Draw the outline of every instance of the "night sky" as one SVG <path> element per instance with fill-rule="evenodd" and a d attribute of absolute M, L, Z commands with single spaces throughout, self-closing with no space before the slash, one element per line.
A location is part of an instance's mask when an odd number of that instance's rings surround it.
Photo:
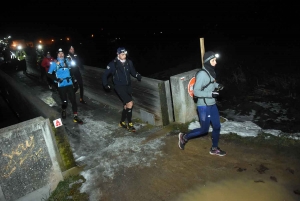
<path fill-rule="evenodd" d="M 87 65 L 96 66 L 103 66 L 113 58 L 117 47 L 124 46 L 130 50 L 131 58 L 140 68 L 149 69 L 153 66 L 163 67 L 176 65 L 165 62 L 172 60 L 172 57 L 184 57 L 194 53 L 198 58 L 199 46 L 199 38 L 205 38 L 205 48 L 225 53 L 221 46 L 222 41 L 226 46 L 226 57 L 228 61 L 235 58 L 236 51 L 244 55 L 255 54 L 259 57 L 265 57 L 265 55 L 272 55 L 272 59 L 280 54 L 289 55 L 296 51 L 288 48 L 299 48 L 299 31 L 297 25 L 298 11 L 296 6 L 287 2 L 270 1 L 266 0 L 236 1 L 171 1 L 167 3 L 152 1 L 135 1 L 131 0 L 123 1 L 116 0 L 112 1 L 74 1 L 66 0 L 58 2 L 54 1 L 28 0 L 24 2 L 15 2 L 1 11 L 2 19 L 0 26 L 0 38 L 9 35 L 16 38 L 32 40 L 38 38 L 55 38 L 57 42 L 51 51 L 56 52 L 58 46 L 64 49 L 71 44 L 76 46 L 76 50 L 84 58 Z M 160 43 L 169 47 L 175 53 L 167 52 L 157 52 Z M 58 43 L 65 37 L 71 38 L 67 45 Z M 247 41 L 247 46 L 239 43 L 240 39 Z M 230 53 L 229 48 L 237 50 Z M 114 41 L 117 37 L 122 39 Z M 152 53 L 151 58 L 147 53 Z M 275 49 L 279 53 L 274 53 Z M 151 63 L 151 59 L 156 60 Z M 257 46 L 250 47 L 252 44 Z"/>
<path fill-rule="evenodd" d="M 84 37 L 93 34 L 97 35 L 104 31 L 115 33 L 142 35 L 151 34 L 156 31 L 167 32 L 171 34 L 180 31 L 186 34 L 203 35 L 213 30 L 235 37 L 243 35 L 251 36 L 276 37 L 283 35 L 295 38 L 298 33 L 295 22 L 297 13 L 293 5 L 264 0 L 240 1 L 240 4 L 235 1 L 193 1 L 193 4 L 186 1 L 175 1 L 167 3 L 158 3 L 154 1 L 134 1 L 130 0 L 124 1 L 93 1 L 87 0 L 78 2 L 66 0 L 58 2 L 52 1 L 28 0 L 24 2 L 15 2 L 6 8 L 1 10 L 2 20 L 0 24 L 0 36 L 10 34 L 17 37 L 24 34 L 35 35 L 56 36 L 60 37 L 65 34 Z"/>

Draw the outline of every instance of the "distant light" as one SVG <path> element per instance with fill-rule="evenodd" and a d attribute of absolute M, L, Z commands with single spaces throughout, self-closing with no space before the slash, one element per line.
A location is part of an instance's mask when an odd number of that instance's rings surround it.
<path fill-rule="evenodd" d="M 53 39 L 50 41 L 54 42 L 54 39 Z"/>
<path fill-rule="evenodd" d="M 93 33 L 91 36 L 92 37 L 94 37 Z"/>
<path fill-rule="evenodd" d="M 39 42 L 40 43 L 42 43 L 41 39 Z"/>
<path fill-rule="evenodd" d="M 68 37 L 67 40 L 70 40 Z"/>
<path fill-rule="evenodd" d="M 161 34 L 163 33 L 161 32 L 160 32 Z"/>
<path fill-rule="evenodd" d="M 60 40 L 62 40 L 61 38 Z"/>

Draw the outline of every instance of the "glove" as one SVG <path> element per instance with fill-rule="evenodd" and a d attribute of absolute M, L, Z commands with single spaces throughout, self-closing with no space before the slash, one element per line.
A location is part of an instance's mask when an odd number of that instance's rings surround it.
<path fill-rule="evenodd" d="M 224 87 L 224 85 L 220 84 L 219 84 L 217 89 L 220 90 L 222 90 Z"/>
<path fill-rule="evenodd" d="M 111 88 L 111 86 L 107 84 L 103 87 L 107 90 L 110 90 Z"/>
<path fill-rule="evenodd" d="M 138 72 L 136 75 L 137 80 L 140 81 L 141 81 L 142 77 Z"/>
<path fill-rule="evenodd" d="M 57 78 L 56 81 L 60 83 L 64 82 L 63 81 L 63 79 L 59 78 Z"/>
<path fill-rule="evenodd" d="M 217 98 L 219 95 L 219 93 L 217 92 L 212 92 L 212 96 L 213 98 Z"/>

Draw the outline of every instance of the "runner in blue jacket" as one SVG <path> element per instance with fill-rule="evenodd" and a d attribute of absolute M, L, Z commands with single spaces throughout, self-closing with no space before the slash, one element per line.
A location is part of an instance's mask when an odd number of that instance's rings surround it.
<path fill-rule="evenodd" d="M 71 65 L 70 61 L 67 59 L 65 59 L 63 50 L 60 48 L 57 55 L 57 60 L 51 62 L 48 73 L 48 76 L 56 82 L 58 87 L 58 91 L 62 102 L 61 109 L 62 107 L 62 118 L 65 119 L 66 117 L 66 111 L 68 104 L 68 99 L 69 99 L 72 105 L 72 109 L 74 117 L 73 116 L 73 121 L 83 125 L 83 121 L 78 117 L 77 109 L 77 105 L 75 97 L 75 91 L 74 93 L 72 78 L 70 69 Z"/>

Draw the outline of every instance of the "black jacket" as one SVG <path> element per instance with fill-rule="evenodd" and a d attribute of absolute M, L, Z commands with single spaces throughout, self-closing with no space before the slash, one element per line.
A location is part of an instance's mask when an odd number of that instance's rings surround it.
<path fill-rule="evenodd" d="M 136 71 L 131 60 L 127 59 L 124 63 L 124 64 L 120 62 L 116 57 L 115 59 L 110 62 L 107 67 L 102 77 L 102 82 L 103 86 L 106 86 L 108 83 L 108 76 L 111 75 L 113 76 L 113 81 L 115 85 L 123 85 L 127 86 L 131 85 L 131 76 L 137 78 L 137 76 L 140 76 L 138 72 L 136 72 Z"/>

